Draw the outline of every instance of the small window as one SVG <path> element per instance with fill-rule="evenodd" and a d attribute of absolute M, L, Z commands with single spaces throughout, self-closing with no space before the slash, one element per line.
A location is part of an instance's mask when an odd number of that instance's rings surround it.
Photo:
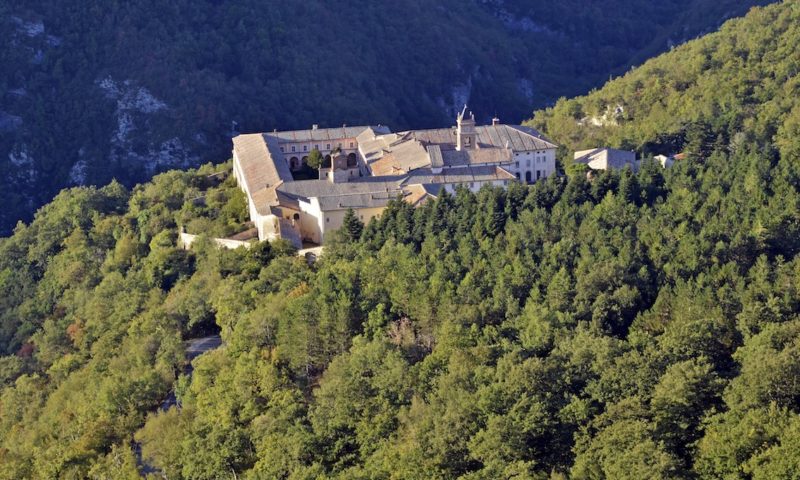
<path fill-rule="evenodd" d="M 295 152 L 296 151 L 296 147 L 294 146 L 292 146 L 291 149 L 292 152 Z"/>
<path fill-rule="evenodd" d="M 304 151 L 307 151 L 308 150 L 308 146 L 306 145 L 304 145 L 303 148 Z"/>
<path fill-rule="evenodd" d="M 520 162 L 518 161 L 515 162 L 515 167 L 519 168 L 518 167 L 520 166 Z"/>
<path fill-rule="evenodd" d="M 352 142 L 350 142 L 350 148 L 354 148 L 354 143 Z"/>
<path fill-rule="evenodd" d="M 318 144 L 314 146 L 314 149 L 319 150 L 319 146 Z"/>
<path fill-rule="evenodd" d="M 326 150 L 330 150 L 331 146 L 330 144 L 326 144 Z"/>
<path fill-rule="evenodd" d="M 342 143 L 340 143 L 342 142 L 338 143 L 338 148 L 342 149 L 340 148 L 342 148 Z"/>
<path fill-rule="evenodd" d="M 326 223 L 329 223 L 329 219 L 330 221 L 329 217 L 326 217 Z"/>
<path fill-rule="evenodd" d="M 285 149 L 282 145 L 280 148 L 281 153 L 282 151 L 283 153 Z"/>

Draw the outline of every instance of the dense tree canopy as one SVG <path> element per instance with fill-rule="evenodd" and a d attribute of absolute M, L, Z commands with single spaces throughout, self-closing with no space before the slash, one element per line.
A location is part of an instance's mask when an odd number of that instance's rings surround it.
<path fill-rule="evenodd" d="M 218 248 L 202 237 L 190 252 L 176 247 L 178 228 L 222 236 L 242 228 L 246 210 L 233 179 L 211 174 L 228 171 L 230 164 L 163 174 L 129 192 L 119 184 L 66 190 L 0 245 L 0 478 L 135 478 L 144 463 L 171 478 L 495 479 L 796 478 L 800 473 L 800 240 L 800 145 L 796 139 L 759 130 L 758 123 L 745 122 L 668 169 L 646 160 L 641 169 L 552 177 L 533 185 L 446 193 L 416 209 L 398 199 L 379 218 L 363 226 L 353 214 L 313 265 L 280 242 L 231 251 Z M 797 14 L 794 2 L 760 11 L 714 38 L 721 42 L 743 30 L 761 31 L 784 23 L 762 21 Z M 183 339 L 218 329 L 224 345 L 193 360 L 191 377 L 186 374 Z M 776 108 L 758 117 L 766 125 L 789 125 L 792 112 Z M 158 409 L 172 388 L 179 405 Z M 691 138 L 714 138 L 701 126 Z M 582 135 L 602 135 L 586 124 Z M 619 128 L 635 131 L 635 119 Z M 744 131 L 733 149 L 729 139 Z"/>
<path fill-rule="evenodd" d="M 553 108 L 536 112 L 532 123 L 557 138 L 570 149 L 591 148 L 602 145 L 637 149 L 646 154 L 671 154 L 683 151 L 702 159 L 721 147 L 733 152 L 751 143 L 767 144 L 785 156 L 798 155 L 796 139 L 800 133 L 800 82 L 797 77 L 800 66 L 800 10 L 795 2 L 788 1 L 781 5 L 754 9 L 746 18 L 729 21 L 720 31 L 683 45 L 666 54 L 657 57 L 586 96 L 569 99 L 562 98 Z"/>
<path fill-rule="evenodd" d="M 309 128 L 313 123 L 328 126 L 382 123 L 396 129 L 448 126 L 465 101 L 486 121 L 495 113 L 513 123 L 562 96 L 581 94 L 631 65 L 719 25 L 724 18 L 743 14 L 751 6 L 772 0 L 604 0 L 587 3 L 581 0 L 395 0 L 390 2 L 242 0 L 109 1 L 105 0 L 28 0 L 0 3 L 0 166 L 4 173 L 0 182 L 0 234 L 8 236 L 18 220 L 30 221 L 34 211 L 69 185 L 103 185 L 115 178 L 129 187 L 161 171 L 223 160 L 230 150 L 230 133 Z"/>

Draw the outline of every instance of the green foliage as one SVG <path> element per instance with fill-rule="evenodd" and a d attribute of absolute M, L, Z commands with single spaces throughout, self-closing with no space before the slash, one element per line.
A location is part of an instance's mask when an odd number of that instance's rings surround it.
<path fill-rule="evenodd" d="M 324 158 L 322 154 L 317 148 L 311 150 L 311 151 L 308 155 L 306 160 L 306 164 L 313 169 L 318 170 L 323 166 Z"/>
<path fill-rule="evenodd" d="M 572 150 L 607 145 L 626 148 L 635 147 L 645 155 L 687 153 L 689 158 L 706 158 L 716 150 L 735 152 L 751 142 L 762 148 L 777 148 L 784 158 L 797 158 L 798 113 L 800 109 L 796 71 L 800 56 L 795 46 L 800 38 L 800 13 L 790 4 L 755 9 L 745 18 L 730 21 L 718 32 L 688 43 L 651 60 L 584 97 L 559 100 L 555 106 L 535 113 L 532 124 L 558 139 Z"/>
<path fill-rule="evenodd" d="M 341 228 L 342 234 L 342 240 L 347 241 L 354 242 L 359 240 L 363 231 L 364 225 L 357 217 L 353 209 L 348 209 L 345 214 Z"/>
<path fill-rule="evenodd" d="M 507 121 L 517 121 L 562 96 L 582 93 L 657 52 L 666 50 L 675 39 L 686 39 L 714 28 L 723 20 L 769 0 L 672 0 L 668 2 L 605 0 L 587 5 L 582 1 L 507 0 L 503 2 L 447 0 L 400 0 L 363 5 L 341 0 L 318 2 L 183 0 L 153 3 L 111 2 L 103 0 L 28 0 L 25 4 L 5 3 L 0 10 L 0 58 L 4 67 L 0 72 L 0 165 L 5 173 L 0 188 L 0 234 L 8 236 L 18 220 L 30 221 L 36 208 L 51 201 L 60 189 L 77 184 L 102 185 L 116 178 L 129 187 L 167 169 L 220 159 L 229 153 L 231 130 L 245 132 L 329 126 L 383 123 L 397 129 L 437 127 L 452 123 L 462 92 L 469 92 L 469 104 L 487 120 L 494 111 Z"/>
<path fill-rule="evenodd" d="M 800 177 L 791 144 L 769 143 L 754 122 L 722 129 L 726 140 L 744 132 L 734 148 L 721 148 L 703 125 L 691 127 L 696 152 L 667 170 L 650 161 L 639 169 L 555 178 L 533 184 L 446 193 L 416 209 L 398 199 L 366 226 L 350 212 L 339 237 L 313 265 L 279 242 L 229 252 L 201 238 L 191 253 L 174 247 L 179 227 L 202 219 L 210 232 L 238 226 L 243 214 L 234 183 L 208 184 L 209 174 L 229 166 L 163 174 L 129 192 L 117 186 L 68 190 L 0 244 L 0 349 L 0 478 L 127 478 L 139 471 L 130 440 L 140 442 L 143 461 L 170 478 L 428 478 L 437 479 L 796 478 L 800 424 L 800 249 L 796 238 L 800 207 Z M 195 358 L 188 376 L 182 339 L 218 329 L 224 346 Z M 723 45 L 730 34 L 752 25 L 756 36 L 767 19 L 796 13 L 795 3 L 765 9 L 713 39 Z M 779 126 L 794 110 L 763 111 L 759 121 Z M 158 407 L 173 388 L 180 404 L 163 411 Z"/>

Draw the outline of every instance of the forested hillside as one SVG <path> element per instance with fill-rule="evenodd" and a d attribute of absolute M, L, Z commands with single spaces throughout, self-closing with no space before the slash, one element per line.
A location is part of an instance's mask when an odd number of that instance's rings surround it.
<path fill-rule="evenodd" d="M 794 75 L 772 74 L 796 70 L 800 9 L 795 1 L 765 8 L 649 64 L 689 65 L 700 47 L 710 45 L 706 66 L 686 75 L 685 96 L 715 70 L 717 92 L 694 96 L 691 112 L 718 109 L 713 117 L 676 117 L 677 129 L 663 129 L 676 149 L 692 152 L 669 170 L 647 161 L 640 170 L 554 177 L 533 185 L 446 194 L 416 210 L 398 200 L 373 224 L 349 223 L 311 266 L 284 244 L 261 244 L 249 250 L 220 250 L 203 240 L 190 252 L 175 247 L 179 227 L 192 224 L 214 236 L 240 225 L 246 214 L 243 198 L 230 178 L 217 182 L 229 164 L 165 173 L 129 191 L 120 185 L 65 190 L 31 222 L 0 241 L 0 478 L 139 478 L 138 459 L 161 472 L 151 478 L 429 479 L 791 479 L 800 472 L 800 139 L 783 133 L 796 110 L 789 93 L 776 96 L 771 108 L 755 101 L 763 88 L 792 92 Z M 638 70 L 586 98 L 563 102 L 536 117 L 558 141 L 647 144 L 660 138 L 655 117 L 634 115 L 617 126 L 593 127 L 578 114 L 563 115 L 564 108 L 606 98 L 625 103 L 627 112 L 646 101 L 610 93 L 667 94 L 665 102 L 683 102 L 683 95 L 645 85 Z M 218 328 L 224 345 L 195 359 L 192 377 L 184 375 L 183 339 Z M 717 93 L 731 90 L 743 73 L 751 90 L 709 107 Z M 180 405 L 156 412 L 172 387 Z M 715 124 L 717 117 L 742 120 Z"/>
<path fill-rule="evenodd" d="M 0 182 L 0 233 L 7 235 L 19 219 L 29 221 L 36 208 L 50 201 L 61 188 L 74 185 L 105 185 L 114 177 L 129 187 L 167 169 L 193 166 L 227 157 L 232 130 L 251 131 L 362 123 L 386 123 L 397 129 L 449 125 L 455 109 L 467 102 L 486 120 L 496 113 L 508 121 L 517 121 L 562 96 L 583 93 L 630 65 L 698 34 L 715 29 L 723 19 L 742 14 L 751 6 L 768 0 L 674 0 L 663 2 L 636 0 L 571 1 L 513 0 L 403 0 L 387 2 L 241 0 L 222 2 L 212 0 L 135 2 L 30 0 L 23 2 L 0 2 L 0 162 L 4 174 Z"/>
<path fill-rule="evenodd" d="M 724 148 L 731 152 L 752 141 L 779 150 L 783 156 L 797 155 L 797 138 L 800 134 L 800 29 L 798 21 L 800 3 L 787 2 L 779 8 L 759 8 L 745 18 L 730 21 L 718 32 L 689 43 L 658 57 L 586 96 L 561 100 L 552 108 L 536 112 L 532 123 L 574 150 L 606 144 L 618 147 L 639 149 L 643 154 L 669 154 L 683 152 L 705 157 L 715 148 Z"/>

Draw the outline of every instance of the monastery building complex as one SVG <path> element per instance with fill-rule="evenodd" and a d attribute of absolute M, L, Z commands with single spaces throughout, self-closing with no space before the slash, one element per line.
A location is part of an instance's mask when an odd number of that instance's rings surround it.
<path fill-rule="evenodd" d="M 456 127 L 393 133 L 385 126 L 370 126 L 329 128 L 239 135 L 233 139 L 233 172 L 247 197 L 250 216 L 258 231 L 260 241 L 284 237 L 299 247 L 303 241 L 322 244 L 327 234 L 339 228 L 347 210 L 351 208 L 364 223 L 382 212 L 391 200 L 400 198 L 416 206 L 440 194 L 442 189 L 452 193 L 458 185 L 476 192 L 485 184 L 505 186 L 511 181 L 531 183 L 555 174 L 556 146 L 534 129 L 525 126 L 505 125 L 493 118 L 492 125 L 476 126 L 474 115 L 465 108 L 458 116 Z M 296 174 L 304 168 L 309 155 L 316 149 L 324 156 L 326 167 L 319 169 L 319 179 L 295 180 Z"/>

